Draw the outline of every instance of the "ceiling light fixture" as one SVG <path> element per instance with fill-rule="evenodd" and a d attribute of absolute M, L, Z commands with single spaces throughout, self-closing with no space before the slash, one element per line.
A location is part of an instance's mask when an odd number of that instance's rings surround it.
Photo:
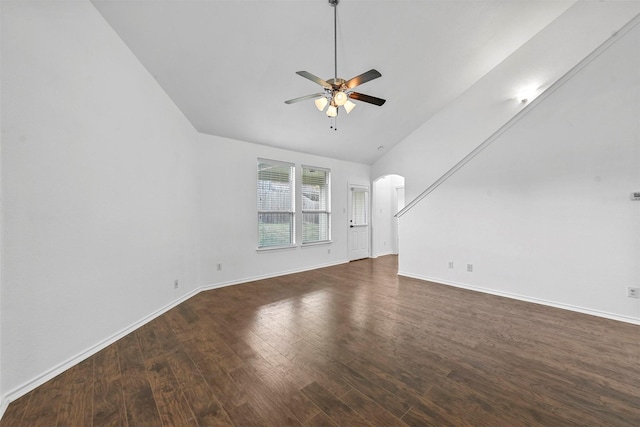
<path fill-rule="evenodd" d="M 297 74 L 310 80 L 320 85 L 324 88 L 324 93 L 319 93 L 300 97 L 285 101 L 286 105 L 309 99 L 315 99 L 315 104 L 319 111 L 324 111 L 326 115 L 333 119 L 331 127 L 337 130 L 333 124 L 339 112 L 339 107 L 343 107 L 347 113 L 351 112 L 356 105 L 351 99 L 373 104 L 381 107 L 386 101 L 382 99 L 356 92 L 353 89 L 357 86 L 382 76 L 377 70 L 372 69 L 347 81 L 337 77 L 337 6 L 340 0 L 328 0 L 330 6 L 334 7 L 334 78 L 330 79 L 326 81 L 306 71 L 298 71 Z M 327 104 L 329 107 L 325 110 Z"/>
<path fill-rule="evenodd" d="M 539 90 L 538 85 L 534 84 L 529 84 L 529 85 L 521 87 L 517 93 L 516 98 L 522 103 L 526 103 L 533 100 L 538 94 Z"/>
<path fill-rule="evenodd" d="M 336 105 L 339 106 L 343 106 L 346 102 L 348 97 L 346 93 L 342 91 L 336 91 L 333 96 L 333 100 Z"/>
<path fill-rule="evenodd" d="M 350 113 L 353 108 L 357 105 L 349 100 L 347 100 L 344 105 L 344 107 L 347 113 Z"/>
<path fill-rule="evenodd" d="M 314 102 L 319 111 L 323 111 L 326 106 L 327 106 L 328 102 L 327 98 L 323 97 L 316 99 Z"/>

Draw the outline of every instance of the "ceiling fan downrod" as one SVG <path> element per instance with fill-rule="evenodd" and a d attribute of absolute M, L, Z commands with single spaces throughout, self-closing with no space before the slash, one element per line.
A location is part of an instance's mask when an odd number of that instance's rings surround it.
<path fill-rule="evenodd" d="M 335 8 L 334 9 L 334 80 L 337 81 L 337 25 L 337 6 L 339 2 L 339 0 L 328 0 L 330 5 Z"/>

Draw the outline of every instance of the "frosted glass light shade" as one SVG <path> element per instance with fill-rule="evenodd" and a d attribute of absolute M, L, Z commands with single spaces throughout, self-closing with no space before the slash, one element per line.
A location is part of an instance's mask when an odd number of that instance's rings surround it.
<path fill-rule="evenodd" d="M 326 106 L 328 102 L 328 100 L 324 97 L 323 97 L 316 99 L 314 102 L 319 111 L 323 111 Z"/>
<path fill-rule="evenodd" d="M 334 95 L 333 100 L 336 106 L 343 106 L 348 99 L 347 94 L 341 91 L 337 91 Z"/>
<path fill-rule="evenodd" d="M 337 107 L 332 105 L 328 107 L 326 114 L 330 117 L 336 117 L 337 115 Z"/>
<path fill-rule="evenodd" d="M 351 113 L 350 112 L 354 107 L 355 109 L 356 104 L 352 102 L 349 100 L 348 100 L 344 103 L 344 107 L 347 113 Z"/>

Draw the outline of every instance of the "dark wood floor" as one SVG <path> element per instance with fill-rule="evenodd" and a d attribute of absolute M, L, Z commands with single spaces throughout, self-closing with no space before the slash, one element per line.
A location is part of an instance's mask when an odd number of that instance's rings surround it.
<path fill-rule="evenodd" d="M 397 258 L 389 256 L 203 292 L 9 405 L 0 426 L 238 426 L 431 425 L 516 426 L 539 425 L 640 426 L 640 327 L 633 325 L 396 276 Z"/>

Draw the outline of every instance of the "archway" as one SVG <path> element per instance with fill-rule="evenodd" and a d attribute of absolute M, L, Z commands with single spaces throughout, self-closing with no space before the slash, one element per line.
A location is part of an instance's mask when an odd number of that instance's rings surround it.
<path fill-rule="evenodd" d="M 372 230 L 372 257 L 399 253 L 398 226 L 399 228 L 398 219 L 394 216 L 405 205 L 404 194 L 405 178 L 399 175 L 391 174 L 374 179 L 373 183 L 371 216 Z"/>

